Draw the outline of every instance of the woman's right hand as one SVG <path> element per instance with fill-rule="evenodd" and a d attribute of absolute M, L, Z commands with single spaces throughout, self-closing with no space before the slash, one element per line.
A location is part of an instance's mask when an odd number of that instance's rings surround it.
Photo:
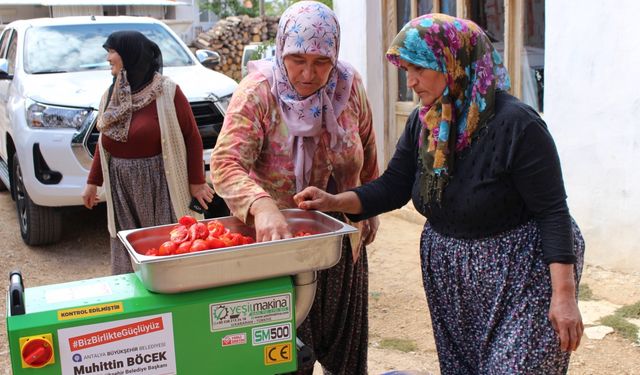
<path fill-rule="evenodd" d="M 256 242 L 263 242 L 282 239 L 291 238 L 292 236 L 285 218 L 273 200 L 267 196 L 254 201 L 250 208 L 250 213 L 253 217 L 254 224 L 256 231 Z"/>
<path fill-rule="evenodd" d="M 298 208 L 306 210 L 335 211 L 335 196 L 316 187 L 310 186 L 294 195 L 293 199 Z"/>
<path fill-rule="evenodd" d="M 208 204 L 211 203 L 215 195 L 214 191 L 209 184 L 205 182 L 201 184 L 189 184 L 190 192 L 192 197 L 196 198 L 200 205 L 206 210 L 208 209 Z"/>
<path fill-rule="evenodd" d="M 293 198 L 298 208 L 308 210 L 317 210 L 325 212 L 341 212 L 351 214 L 358 214 L 362 212 L 362 205 L 356 193 L 352 191 L 348 191 L 333 195 L 322 190 L 316 187 L 310 186 L 293 196 Z"/>
<path fill-rule="evenodd" d="M 97 185 L 90 184 L 86 184 L 84 188 L 81 196 L 82 196 L 83 203 L 86 208 L 91 209 L 98 204 L 99 198 L 97 192 Z"/>

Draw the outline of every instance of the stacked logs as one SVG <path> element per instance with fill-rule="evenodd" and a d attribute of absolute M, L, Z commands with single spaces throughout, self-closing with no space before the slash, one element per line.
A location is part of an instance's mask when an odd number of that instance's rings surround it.
<path fill-rule="evenodd" d="M 195 48 L 212 50 L 218 52 L 221 57 L 221 62 L 214 69 L 238 81 L 241 79 L 241 65 L 244 46 L 252 43 L 269 41 L 274 39 L 276 35 L 279 17 L 264 16 L 252 18 L 245 15 L 243 16 L 234 16 L 228 17 L 219 21 L 209 30 L 199 34 L 193 44 Z"/>

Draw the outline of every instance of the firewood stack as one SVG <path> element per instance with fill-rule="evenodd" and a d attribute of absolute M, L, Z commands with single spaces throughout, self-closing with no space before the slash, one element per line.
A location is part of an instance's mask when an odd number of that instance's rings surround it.
<path fill-rule="evenodd" d="M 219 53 L 221 57 L 221 62 L 214 69 L 238 81 L 241 79 L 241 63 L 244 46 L 251 43 L 268 41 L 274 39 L 276 35 L 279 18 L 269 16 L 252 18 L 245 15 L 243 16 L 234 16 L 228 17 L 219 21 L 209 30 L 199 34 L 193 44 L 195 48 L 212 50 Z"/>

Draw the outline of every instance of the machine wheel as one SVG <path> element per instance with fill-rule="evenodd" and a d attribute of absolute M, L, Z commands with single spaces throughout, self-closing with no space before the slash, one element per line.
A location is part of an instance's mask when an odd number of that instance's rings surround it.
<path fill-rule="evenodd" d="M 18 154 L 14 154 L 13 161 L 13 171 L 16 207 L 17 211 L 21 234 L 24 242 L 28 245 L 42 245 L 54 243 L 60 240 L 62 232 L 61 213 L 56 208 L 40 206 L 34 203 L 30 198 L 25 188 L 22 174 L 17 155 Z"/>

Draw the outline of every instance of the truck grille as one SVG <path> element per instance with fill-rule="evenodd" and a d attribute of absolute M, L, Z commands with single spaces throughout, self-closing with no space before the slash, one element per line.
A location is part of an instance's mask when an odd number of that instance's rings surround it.
<path fill-rule="evenodd" d="M 204 149 L 210 149 L 214 147 L 216 143 L 217 137 L 221 129 L 223 123 L 224 117 L 220 111 L 212 101 L 196 101 L 190 103 L 191 108 L 195 118 L 202 140 Z M 94 123 L 92 131 L 87 140 L 87 147 L 93 157 L 94 154 L 99 135 L 99 132 Z"/>
<path fill-rule="evenodd" d="M 204 149 L 209 149 L 214 147 L 216 143 L 217 137 L 220 132 L 224 119 L 224 117 L 214 103 L 210 101 L 200 101 L 190 103 L 198 128 L 202 138 Z"/>

